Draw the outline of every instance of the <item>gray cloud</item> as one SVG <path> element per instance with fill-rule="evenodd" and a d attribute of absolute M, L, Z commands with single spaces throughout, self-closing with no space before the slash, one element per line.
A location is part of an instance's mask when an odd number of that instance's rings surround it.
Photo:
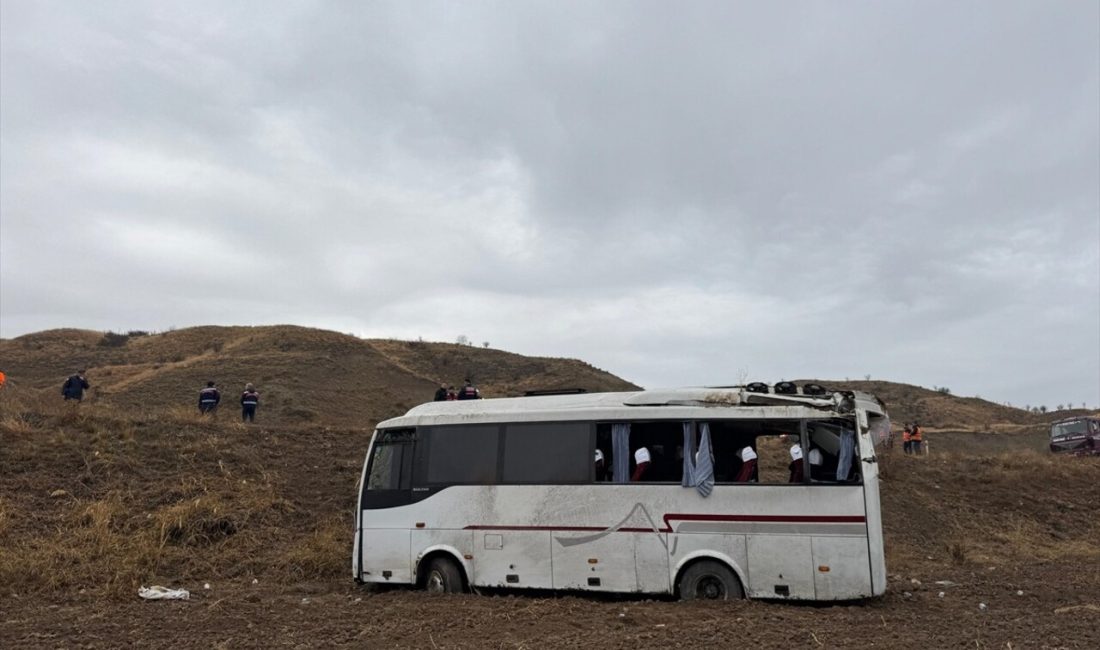
<path fill-rule="evenodd" d="M 645 385 L 730 382 L 740 378 L 881 376 L 1019 404 L 1100 402 L 1100 14 L 1093 3 L 641 3 L 234 3 L 47 3 L 16 0 L 0 4 L 0 332 L 5 337 L 48 327 L 153 328 L 213 323 L 299 323 L 370 335 L 452 339 L 459 334 L 521 352 L 579 357 Z"/>

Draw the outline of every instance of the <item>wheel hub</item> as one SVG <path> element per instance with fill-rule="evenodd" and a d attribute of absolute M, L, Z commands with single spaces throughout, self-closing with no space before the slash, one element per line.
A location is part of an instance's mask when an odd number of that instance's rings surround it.
<path fill-rule="evenodd" d="M 723 589 L 720 581 L 712 577 L 706 577 L 701 582 L 699 592 L 702 597 L 706 599 L 720 599 L 723 595 Z"/>

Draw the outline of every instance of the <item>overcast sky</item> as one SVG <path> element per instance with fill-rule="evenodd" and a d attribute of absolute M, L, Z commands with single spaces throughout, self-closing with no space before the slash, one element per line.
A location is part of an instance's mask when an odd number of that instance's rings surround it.
<path fill-rule="evenodd" d="M 1100 6 L 1096 1 L 836 2 L 53 2 L 5 0 L 0 4 L 0 337 L 59 327 L 156 330 L 206 324 L 301 324 L 367 336 L 474 342 L 525 354 L 576 357 L 647 387 L 820 377 L 902 381 L 1017 405 L 1100 404 Z"/>

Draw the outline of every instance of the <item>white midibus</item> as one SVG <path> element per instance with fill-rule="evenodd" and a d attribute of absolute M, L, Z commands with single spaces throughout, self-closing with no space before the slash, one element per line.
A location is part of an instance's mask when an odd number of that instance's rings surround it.
<path fill-rule="evenodd" d="M 356 514 L 353 573 L 359 582 L 416 585 L 441 593 L 491 587 L 674 594 L 686 599 L 768 598 L 773 599 L 844 600 L 881 595 L 886 588 L 875 444 L 890 428 L 884 406 L 871 395 L 783 383 L 774 385 L 543 396 L 426 403 L 377 426 L 364 465 Z"/>

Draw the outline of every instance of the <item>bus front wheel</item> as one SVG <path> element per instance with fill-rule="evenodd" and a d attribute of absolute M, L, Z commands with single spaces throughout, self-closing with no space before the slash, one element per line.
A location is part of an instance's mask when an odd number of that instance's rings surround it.
<path fill-rule="evenodd" d="M 720 562 L 709 560 L 702 560 L 688 567 L 682 574 L 678 584 L 681 600 L 732 600 L 744 598 L 743 590 L 740 582 L 732 570 Z"/>
<path fill-rule="evenodd" d="M 462 593 L 463 587 L 461 571 L 453 561 L 442 557 L 437 557 L 430 561 L 426 575 L 425 587 L 428 592 L 433 594 L 454 593 Z"/>

